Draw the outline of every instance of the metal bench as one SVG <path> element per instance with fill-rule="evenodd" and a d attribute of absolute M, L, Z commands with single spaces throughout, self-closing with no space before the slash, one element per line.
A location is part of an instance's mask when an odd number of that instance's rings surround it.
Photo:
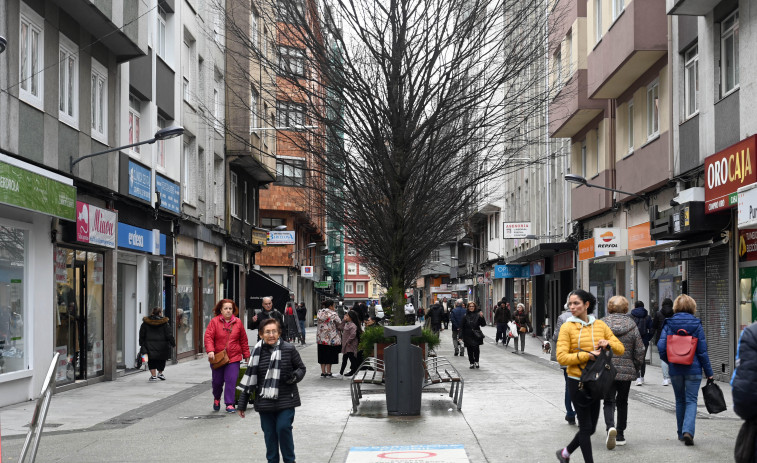
<path fill-rule="evenodd" d="M 464 385 L 464 379 L 452 364 L 445 357 L 428 357 L 424 363 L 425 375 L 423 387 L 434 384 L 446 383 L 450 383 L 449 397 L 451 397 L 456 405 L 458 410 L 461 410 L 463 397 Z"/>
<path fill-rule="evenodd" d="M 385 387 L 384 376 L 384 361 L 374 357 L 367 357 L 360 365 L 357 372 L 352 377 L 350 383 L 351 395 L 353 407 L 353 412 L 357 412 L 359 402 L 362 397 L 362 385 L 367 384 Z"/>

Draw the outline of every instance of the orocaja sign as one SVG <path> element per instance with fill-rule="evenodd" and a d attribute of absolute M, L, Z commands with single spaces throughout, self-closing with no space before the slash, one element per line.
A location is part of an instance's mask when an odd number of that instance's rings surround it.
<path fill-rule="evenodd" d="M 755 158 L 757 149 L 757 135 L 753 135 L 705 159 L 705 210 L 706 214 L 733 207 L 738 203 L 737 188 L 757 182 L 757 163 Z"/>

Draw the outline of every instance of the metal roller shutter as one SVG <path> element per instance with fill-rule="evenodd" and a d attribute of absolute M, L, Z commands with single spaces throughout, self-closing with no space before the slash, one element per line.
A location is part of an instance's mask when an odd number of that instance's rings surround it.
<path fill-rule="evenodd" d="M 728 380 L 732 372 L 732 342 L 734 338 L 733 327 L 733 311 L 731 305 L 731 270 L 729 262 L 730 246 L 722 245 L 711 249 L 706 261 L 705 274 L 705 299 L 697 299 L 699 315 L 702 321 L 708 346 L 708 351 L 714 374 L 722 380 Z M 701 305 L 700 300 L 706 301 Z"/>

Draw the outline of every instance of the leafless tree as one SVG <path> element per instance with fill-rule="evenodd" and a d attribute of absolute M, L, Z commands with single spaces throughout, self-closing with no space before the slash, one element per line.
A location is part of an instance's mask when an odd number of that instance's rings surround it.
<path fill-rule="evenodd" d="M 277 101 L 301 106 L 305 117 L 277 118 L 280 127 L 309 126 L 308 130 L 279 130 L 279 156 L 288 145 L 308 153 L 309 161 L 302 200 L 315 205 L 349 235 L 376 278 L 390 290 L 390 297 L 400 305 L 404 288 L 412 285 L 435 247 L 455 238 L 467 218 L 486 198 L 480 185 L 508 171 L 523 167 L 522 151 L 538 141 L 550 92 L 546 82 L 547 40 L 552 2 L 547 0 L 336 0 L 318 3 L 312 0 L 262 0 L 276 2 L 255 9 L 257 15 L 276 15 L 267 19 L 276 26 L 279 48 L 274 59 L 264 56 L 248 24 L 227 7 L 226 46 L 240 52 L 240 64 L 251 55 L 279 78 L 272 90 Z M 243 106 L 248 96 L 240 95 L 234 102 Z M 227 73 L 235 63 L 227 58 Z M 243 73 L 246 65 L 242 63 L 236 70 Z M 402 310 L 395 310 L 401 322 Z"/>

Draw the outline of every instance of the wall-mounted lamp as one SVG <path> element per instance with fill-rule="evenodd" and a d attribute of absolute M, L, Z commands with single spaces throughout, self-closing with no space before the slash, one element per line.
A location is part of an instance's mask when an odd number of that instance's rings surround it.
<path fill-rule="evenodd" d="M 649 197 L 616 189 L 588 183 L 585 177 L 574 174 L 567 174 L 563 177 L 567 182 L 582 185 L 588 188 L 597 188 L 609 191 L 616 192 L 630 196 L 636 197 L 643 200 L 645 204 L 649 205 Z"/>
<path fill-rule="evenodd" d="M 3 53 L 6 49 L 7 45 L 7 41 L 4 37 L 0 36 L 0 53 Z"/>

